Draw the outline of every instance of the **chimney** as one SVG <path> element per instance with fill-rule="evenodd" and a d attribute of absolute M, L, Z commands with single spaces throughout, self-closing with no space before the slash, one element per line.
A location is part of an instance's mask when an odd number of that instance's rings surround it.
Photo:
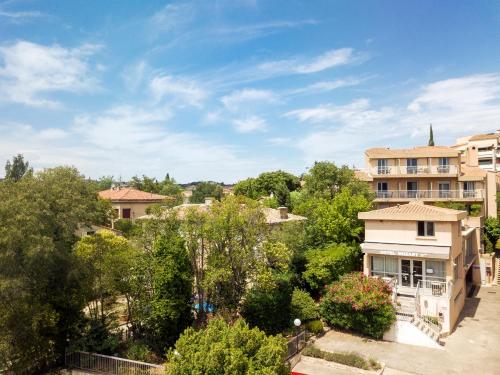
<path fill-rule="evenodd" d="M 205 205 L 212 205 L 214 198 L 212 197 L 205 197 Z"/>
<path fill-rule="evenodd" d="M 284 219 L 282 220 L 288 219 L 288 208 L 286 207 L 280 207 L 278 208 L 280 215 L 280 219 Z"/>

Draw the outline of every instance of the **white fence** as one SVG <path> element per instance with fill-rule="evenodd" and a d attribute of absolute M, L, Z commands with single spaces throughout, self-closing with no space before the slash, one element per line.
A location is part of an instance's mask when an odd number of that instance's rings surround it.
<path fill-rule="evenodd" d="M 165 371 L 164 366 L 158 365 L 115 357 L 92 353 L 77 351 L 78 352 L 67 353 L 65 357 L 65 364 L 68 369 L 75 369 L 88 371 L 100 374 L 127 375 L 156 375 L 163 374 Z"/>

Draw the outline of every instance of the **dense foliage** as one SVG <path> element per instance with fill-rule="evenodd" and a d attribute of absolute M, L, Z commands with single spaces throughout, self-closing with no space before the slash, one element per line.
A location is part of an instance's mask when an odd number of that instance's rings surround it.
<path fill-rule="evenodd" d="M 0 301 L 0 368 L 9 368 L 15 373 L 34 372 L 60 359 L 66 345 L 66 339 L 77 334 L 83 317 L 82 310 L 85 303 L 83 269 L 71 250 L 77 239 L 75 233 L 79 225 L 102 221 L 109 213 L 110 207 L 98 200 L 96 192 L 91 184 L 73 168 L 53 168 L 34 175 L 26 174 L 20 179 L 6 179 L 0 185 Z"/>
<path fill-rule="evenodd" d="M 383 280 L 367 277 L 360 273 L 352 273 L 342 276 L 339 281 L 333 283 L 329 288 L 327 293 L 322 299 L 320 308 L 321 314 L 327 323 L 335 327 L 352 330 L 378 339 L 387 331 L 395 320 L 395 312 L 391 300 L 391 289 Z"/>
<path fill-rule="evenodd" d="M 496 218 L 486 218 L 484 226 L 484 235 L 485 251 L 489 253 L 493 252 L 494 248 L 497 248 L 497 244 L 500 238 L 500 219 Z"/>
<path fill-rule="evenodd" d="M 201 182 L 196 185 L 192 192 L 192 195 L 190 199 L 190 203 L 204 203 L 205 198 L 211 197 L 215 199 L 221 201 L 223 194 L 223 189 L 220 184 L 213 182 L 208 181 L 204 182 Z"/>
<path fill-rule="evenodd" d="M 250 292 L 246 294 L 241 310 L 241 315 L 251 327 L 257 327 L 269 334 L 276 334 L 285 330 L 291 326 L 294 316 L 292 318 L 291 311 L 292 289 L 287 280 L 281 280 L 276 282 L 276 286 L 269 288 L 253 287 Z"/>
<path fill-rule="evenodd" d="M 182 203 L 182 189 L 172 177 L 167 173 L 163 181 L 159 181 L 155 178 L 148 177 L 144 175 L 140 178 L 136 176 L 132 177 L 129 183 L 133 188 L 143 191 L 158 194 L 169 196 L 174 198 L 174 200 L 168 202 L 171 204 L 178 204 Z"/>
<path fill-rule="evenodd" d="M 326 286 L 339 279 L 339 277 L 347 273 L 355 270 L 359 267 L 361 255 L 361 251 L 357 245 L 335 244 L 330 244 L 322 248 L 309 250 L 306 254 L 307 261 L 306 268 L 302 275 L 309 288 L 317 294 Z"/>
<path fill-rule="evenodd" d="M 257 328 L 251 329 L 243 320 L 237 320 L 232 326 L 220 319 L 214 319 L 208 324 L 207 328 L 197 331 L 191 328 L 187 329 L 180 337 L 175 346 L 175 350 L 171 350 L 168 355 L 167 374 L 171 375 L 192 374 L 221 374 L 282 375 L 289 374 L 290 371 L 285 361 L 287 353 L 286 342 L 281 336 L 267 336 Z"/>
<path fill-rule="evenodd" d="M 291 311 L 293 319 L 298 318 L 304 323 L 308 321 L 314 320 L 319 318 L 319 311 L 318 307 L 312 297 L 305 291 L 296 288 L 293 292 L 291 302 Z"/>
<path fill-rule="evenodd" d="M 234 188 L 234 193 L 237 195 L 242 195 L 252 199 L 257 199 L 264 196 L 266 197 L 272 195 L 273 199 L 267 203 L 271 207 L 284 206 L 291 207 L 290 193 L 300 188 L 300 182 L 299 178 L 289 173 L 279 170 L 281 171 L 267 172 L 262 173 L 256 178 L 248 178 L 237 183 Z"/>

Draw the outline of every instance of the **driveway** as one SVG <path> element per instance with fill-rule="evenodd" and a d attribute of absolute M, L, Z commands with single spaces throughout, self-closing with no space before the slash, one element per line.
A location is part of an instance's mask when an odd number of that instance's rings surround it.
<path fill-rule="evenodd" d="M 500 374 L 500 359 L 498 351 L 500 350 L 500 286 L 481 287 L 474 297 L 466 299 L 465 306 L 455 332 L 444 340 L 445 344 L 442 350 L 382 341 L 371 340 L 348 334 L 332 331 L 316 341 L 316 346 L 326 351 L 353 351 L 386 363 L 388 373 L 395 373 L 402 372 L 425 375 L 460 374 L 468 373 L 473 374 L 489 375 Z"/>

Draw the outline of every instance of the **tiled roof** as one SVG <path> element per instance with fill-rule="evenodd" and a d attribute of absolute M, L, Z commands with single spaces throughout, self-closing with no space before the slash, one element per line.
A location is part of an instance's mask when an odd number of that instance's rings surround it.
<path fill-rule="evenodd" d="M 486 140 L 491 139 L 495 139 L 500 137 L 500 134 L 496 133 L 489 133 L 487 134 L 482 134 L 474 135 L 468 140 L 473 141 Z"/>
<path fill-rule="evenodd" d="M 434 221 L 457 221 L 466 217 L 467 213 L 463 211 L 427 205 L 420 201 L 415 201 L 407 204 L 399 205 L 367 212 L 360 212 L 358 215 L 359 219 L 366 220 L 394 220 L 417 221 L 431 220 Z"/>
<path fill-rule="evenodd" d="M 461 172 L 459 178 L 460 181 L 481 181 L 485 179 L 486 177 L 487 172 L 481 168 L 479 167 L 475 167 L 464 165 L 462 165 L 460 171 Z"/>
<path fill-rule="evenodd" d="M 370 176 L 367 172 L 359 170 L 355 170 L 354 173 L 355 173 L 355 177 L 359 180 L 368 182 L 373 181 L 373 177 Z"/>
<path fill-rule="evenodd" d="M 100 198 L 104 199 L 108 199 L 113 202 L 126 201 L 143 201 L 160 202 L 170 197 L 166 196 L 142 191 L 132 188 L 116 188 L 114 189 L 110 189 L 99 192 Z"/>
<path fill-rule="evenodd" d="M 459 151 L 450 147 L 442 146 L 423 146 L 406 149 L 375 148 L 366 149 L 365 154 L 371 158 L 403 158 L 412 157 L 416 158 L 421 157 L 458 157 Z"/>

